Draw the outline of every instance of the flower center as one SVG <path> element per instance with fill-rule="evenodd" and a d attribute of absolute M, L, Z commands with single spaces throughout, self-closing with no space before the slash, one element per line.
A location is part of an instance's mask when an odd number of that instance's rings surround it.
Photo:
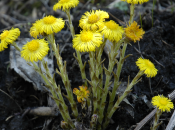
<path fill-rule="evenodd" d="M 45 24 L 52 24 L 56 22 L 56 18 L 52 16 L 46 16 L 48 17 L 44 17 L 43 20 Z"/>
<path fill-rule="evenodd" d="M 99 19 L 98 15 L 94 14 L 91 14 L 88 18 L 88 22 L 91 24 L 96 23 Z"/>
<path fill-rule="evenodd" d="M 2 34 L 0 36 L 1 41 L 2 40 L 6 38 L 8 36 L 9 32 L 8 30 L 4 30 Z"/>
<path fill-rule="evenodd" d="M 82 31 L 80 38 L 81 36 L 81 41 L 84 42 L 86 42 L 91 41 L 93 37 L 93 33 L 89 31 L 84 31 L 83 33 Z"/>
<path fill-rule="evenodd" d="M 39 42 L 35 40 L 30 41 L 27 45 L 28 49 L 33 52 L 34 51 L 36 51 L 39 47 Z"/>
<path fill-rule="evenodd" d="M 114 21 L 110 21 L 105 23 L 106 27 L 110 29 L 111 30 L 115 30 L 119 27 L 117 25 Z"/>
<path fill-rule="evenodd" d="M 59 3 L 62 4 L 67 3 L 71 0 L 60 0 Z"/>
<path fill-rule="evenodd" d="M 159 103 L 160 101 L 160 104 L 165 106 L 167 103 L 167 101 L 163 99 L 160 99 Z"/>

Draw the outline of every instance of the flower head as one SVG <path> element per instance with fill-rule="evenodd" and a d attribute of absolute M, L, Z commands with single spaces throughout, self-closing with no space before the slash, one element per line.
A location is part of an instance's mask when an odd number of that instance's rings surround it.
<path fill-rule="evenodd" d="M 163 112 L 168 111 L 166 112 L 170 112 L 170 110 L 174 108 L 174 106 L 170 99 L 167 98 L 162 95 L 157 95 L 159 96 L 155 96 L 152 98 L 152 102 L 153 106 L 155 106 L 160 110 Z"/>
<path fill-rule="evenodd" d="M 144 72 L 147 76 L 148 77 L 155 77 L 157 73 L 158 70 L 157 70 L 152 62 L 147 59 L 142 59 L 141 57 L 136 61 L 136 65 L 139 67 L 140 71 L 144 71 Z"/>
<path fill-rule="evenodd" d="M 122 1 L 126 1 L 127 3 L 134 4 L 139 4 L 137 3 L 141 4 L 149 1 L 150 0 L 120 0 Z"/>
<path fill-rule="evenodd" d="M 11 30 L 4 30 L 0 35 L 0 51 L 2 51 L 6 48 L 9 48 L 7 46 L 9 45 L 7 44 L 11 44 L 15 41 L 17 41 L 15 40 L 19 37 L 20 33 L 20 30 L 17 28 L 14 29 L 13 27 Z"/>
<path fill-rule="evenodd" d="M 79 4 L 79 0 L 58 0 L 60 1 L 53 6 L 53 10 L 56 11 L 58 9 L 62 9 L 63 11 L 73 8 Z"/>
<path fill-rule="evenodd" d="M 39 20 L 34 23 L 30 30 L 30 35 L 34 37 L 34 38 L 38 38 L 37 37 L 40 33 L 41 35 L 45 34 L 50 35 L 48 34 L 56 33 L 62 30 L 65 24 L 65 22 L 61 19 L 63 18 L 55 18 L 54 16 L 50 15 L 45 17 L 44 18 Z"/>
<path fill-rule="evenodd" d="M 121 38 L 122 40 L 122 35 L 124 31 L 122 27 L 121 27 L 116 23 L 112 20 L 105 22 L 105 26 L 102 31 L 101 33 L 105 35 L 103 36 L 113 42 L 114 41 L 118 42 Z"/>
<path fill-rule="evenodd" d="M 82 102 L 83 101 L 89 97 L 89 91 L 88 91 L 86 86 L 79 86 L 80 90 L 79 90 L 76 88 L 73 89 L 73 93 L 78 96 L 77 97 L 78 102 Z"/>
<path fill-rule="evenodd" d="M 99 47 L 102 43 L 102 34 L 97 32 L 88 31 L 84 30 L 83 29 L 80 33 L 80 34 L 75 35 L 74 39 L 73 40 L 73 48 L 74 48 L 79 51 L 82 52 L 84 52 L 95 51 L 96 47 Z"/>
<path fill-rule="evenodd" d="M 32 61 L 30 62 L 41 60 L 47 55 L 49 50 L 48 43 L 43 39 L 35 39 L 31 41 L 24 45 L 21 52 L 21 57 L 22 57 L 27 61 Z"/>
<path fill-rule="evenodd" d="M 109 18 L 109 16 L 107 12 L 99 10 L 94 11 L 93 9 L 91 12 L 85 12 L 85 15 L 83 15 L 79 22 L 79 26 L 83 29 L 85 30 L 89 30 L 93 31 L 100 30 L 104 27 L 104 22 L 106 18 Z"/>
<path fill-rule="evenodd" d="M 141 41 L 139 40 L 142 39 L 144 33 L 145 35 L 145 33 L 142 28 L 141 30 L 139 27 L 140 26 L 136 24 L 138 23 L 134 21 L 131 25 L 126 28 L 125 29 L 125 34 L 127 38 L 135 42 L 137 41 Z"/>
<path fill-rule="evenodd" d="M 40 20 L 37 20 L 30 29 L 30 35 L 36 39 L 38 38 L 36 37 L 38 37 L 40 33 L 39 28 L 40 30 L 40 22 L 39 24 Z"/>

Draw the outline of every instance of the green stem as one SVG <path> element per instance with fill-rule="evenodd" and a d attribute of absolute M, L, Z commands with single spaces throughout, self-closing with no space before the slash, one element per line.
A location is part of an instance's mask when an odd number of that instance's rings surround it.
<path fill-rule="evenodd" d="M 104 92 L 102 97 L 100 106 L 99 111 L 99 118 L 98 120 L 100 124 L 102 123 L 104 115 L 104 111 L 106 99 L 108 93 L 108 89 L 111 77 L 111 74 L 113 70 L 114 66 L 116 63 L 116 55 L 118 54 L 117 51 L 118 51 L 120 47 L 123 42 L 123 39 L 121 40 L 117 43 L 113 43 L 113 46 L 111 46 L 111 51 L 109 51 L 109 59 L 108 70 L 105 71 L 106 77 L 105 85 L 104 88 Z"/>
<path fill-rule="evenodd" d="M 134 16 L 134 12 L 135 4 L 132 3 L 130 6 L 130 17 L 129 24 L 130 26 L 133 22 Z"/>
<path fill-rule="evenodd" d="M 162 113 L 161 110 L 157 109 L 154 120 L 153 125 L 154 126 L 149 129 L 152 130 L 156 130 L 157 128 L 160 124 L 161 123 L 158 124 L 159 119 Z"/>
<path fill-rule="evenodd" d="M 111 109 L 113 106 L 113 102 L 115 98 L 117 89 L 118 89 L 119 85 L 119 81 L 121 73 L 121 72 L 123 65 L 124 61 L 123 61 L 125 54 L 126 49 L 127 47 L 127 43 L 124 43 L 123 48 L 121 53 L 122 55 L 121 54 L 120 59 L 117 65 L 117 69 L 116 76 L 117 79 L 114 80 L 114 86 L 112 92 L 112 94 L 110 96 L 109 105 L 108 106 L 107 113 L 111 111 Z"/>
<path fill-rule="evenodd" d="M 86 87 L 87 86 L 88 86 L 86 79 L 85 69 L 85 65 L 83 65 L 80 52 L 76 50 L 77 60 L 80 68 L 81 74 L 81 76 Z M 71 19 L 70 14 L 70 10 L 66 10 L 65 12 L 66 12 L 68 19 L 70 29 L 72 36 L 73 39 L 75 34 L 75 33 L 73 25 Z"/>
<path fill-rule="evenodd" d="M 107 117 L 105 123 L 103 125 L 104 130 L 108 125 L 111 118 L 114 113 L 119 106 L 120 104 L 127 95 L 131 92 L 131 88 L 137 83 L 140 81 L 140 77 L 144 74 L 144 71 L 139 71 L 138 73 L 134 78 L 130 84 L 129 83 L 129 80 L 128 83 L 129 84 L 127 87 L 122 95 L 123 96 L 118 97 L 118 99 L 114 106 L 112 108 L 108 114 L 107 112 Z"/>
<path fill-rule="evenodd" d="M 96 67 L 95 56 L 95 52 L 89 52 L 90 61 L 89 65 L 90 63 L 90 74 L 92 85 L 93 99 L 94 114 L 97 114 L 97 104 L 98 106 L 97 101 L 97 81 L 96 77 L 97 79 L 96 74 L 96 69 L 95 71 Z"/>
<path fill-rule="evenodd" d="M 57 60 L 58 68 L 59 66 L 60 73 L 59 73 L 62 79 L 64 85 L 66 89 L 67 95 L 67 97 L 71 105 L 72 110 L 73 112 L 73 114 L 76 118 L 78 115 L 78 110 L 76 104 L 76 102 L 74 100 L 72 91 L 70 83 L 66 69 L 66 64 L 63 65 L 62 61 L 62 57 L 60 56 L 58 50 L 59 52 L 58 48 L 56 48 L 55 40 L 54 38 L 54 34 L 50 34 L 48 37 L 48 40 L 50 43 L 54 52 L 55 56 Z"/>
<path fill-rule="evenodd" d="M 60 95 L 61 90 L 59 87 L 59 93 L 57 93 L 56 95 L 55 89 L 58 88 L 55 81 L 53 81 L 53 78 L 50 73 L 47 65 L 48 64 L 43 64 L 43 65 L 46 71 L 47 77 L 46 79 L 46 77 L 41 70 L 41 68 L 40 68 L 33 62 L 32 61 L 33 66 L 37 71 L 38 72 L 45 82 L 53 97 L 55 102 L 56 102 L 57 105 L 64 120 L 70 123 L 68 124 L 73 128 L 75 127 L 72 121 L 71 122 L 71 118 L 68 111 L 68 107 L 67 107 L 61 94 Z M 58 94 L 59 98 L 60 101 L 56 100 L 58 99 L 57 94 Z M 44 63 L 44 61 L 42 62 Z M 49 82 L 48 80 L 49 78 Z M 51 87 L 48 87 L 49 86 Z"/>
<path fill-rule="evenodd" d="M 19 46 L 15 43 L 17 42 L 14 42 L 10 45 L 13 45 L 17 51 L 18 50 L 20 52 L 21 52 L 21 48 L 19 48 Z"/>

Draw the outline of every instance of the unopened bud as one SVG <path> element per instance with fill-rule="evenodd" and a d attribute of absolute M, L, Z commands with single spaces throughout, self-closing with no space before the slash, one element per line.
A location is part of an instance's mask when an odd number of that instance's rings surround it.
<path fill-rule="evenodd" d="M 70 128 L 69 127 L 68 123 L 64 121 L 61 121 L 61 128 L 66 129 Z"/>

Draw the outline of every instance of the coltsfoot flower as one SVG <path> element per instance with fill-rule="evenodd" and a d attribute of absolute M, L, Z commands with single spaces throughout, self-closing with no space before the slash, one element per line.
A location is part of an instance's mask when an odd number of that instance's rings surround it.
<path fill-rule="evenodd" d="M 93 9 L 91 12 L 85 12 L 85 15 L 83 15 L 79 22 L 79 26 L 83 29 L 85 30 L 89 30 L 93 31 L 100 30 L 104 27 L 104 22 L 106 18 L 109 18 L 109 14 L 107 12 L 99 10 L 94 11 Z"/>
<path fill-rule="evenodd" d="M 102 41 L 103 37 L 102 39 L 102 34 L 97 32 L 88 31 L 84 30 L 83 29 L 80 33 L 80 34 L 75 35 L 74 39 L 73 40 L 73 48 L 74 48 L 79 51 L 82 52 L 84 52 L 95 51 L 96 47 L 98 47 L 103 43 Z"/>
<path fill-rule="evenodd" d="M 78 102 L 82 102 L 83 101 L 89 97 L 89 91 L 88 91 L 86 86 L 79 86 L 80 90 L 79 90 L 76 88 L 73 89 L 73 93 L 78 96 L 77 97 Z"/>
<path fill-rule="evenodd" d="M 136 61 L 136 65 L 139 67 L 140 71 L 144 71 L 144 73 L 145 73 L 147 77 L 155 77 L 157 75 L 157 71 L 158 71 L 155 67 L 153 63 L 149 60 L 147 59 L 142 59 L 141 57 Z"/>
<path fill-rule="evenodd" d="M 21 52 L 21 57 L 22 57 L 27 61 L 31 61 L 31 62 L 35 61 L 35 62 L 39 60 L 41 60 L 47 55 L 49 50 L 48 43 L 43 39 L 35 39 L 31 41 L 24 45 Z"/>
<path fill-rule="evenodd" d="M 41 21 L 39 20 L 37 20 L 30 29 L 30 35 L 36 39 L 38 38 L 36 37 L 38 37 L 40 33 L 39 28 L 40 30 L 40 25 L 42 24 L 38 23 Z"/>
<path fill-rule="evenodd" d="M 15 40 L 16 42 L 16 40 L 19 36 L 20 34 L 20 30 L 17 28 L 14 29 L 13 27 L 11 30 L 4 30 L 0 35 L 0 41 L 1 39 L 0 44 L 0 52 L 4 50 L 6 49 L 4 48 L 8 48 L 8 44 L 12 44 Z"/>
<path fill-rule="evenodd" d="M 139 4 L 137 3 L 141 4 L 149 1 L 150 0 L 120 0 L 122 1 L 126 1 L 127 3 L 134 4 Z"/>
<path fill-rule="evenodd" d="M 135 42 L 138 41 L 140 41 L 141 38 L 142 40 L 143 34 L 145 34 L 145 33 L 141 27 L 140 29 L 138 24 L 137 26 L 137 22 L 134 21 L 131 25 L 126 28 L 125 29 L 125 34 L 128 39 Z"/>
<path fill-rule="evenodd" d="M 124 31 L 123 28 L 116 23 L 114 22 L 116 21 L 111 20 L 106 22 L 105 21 L 105 25 L 102 31 L 100 32 L 105 35 L 103 36 L 112 42 L 114 41 L 118 42 L 121 38 L 122 40 L 122 35 Z"/>
<path fill-rule="evenodd" d="M 170 99 L 167 98 L 162 95 L 157 95 L 159 96 L 155 96 L 152 98 L 152 102 L 153 106 L 155 106 L 160 110 L 163 112 L 166 112 L 164 111 L 169 112 L 170 112 L 170 110 L 174 108 L 174 106 Z"/>
<path fill-rule="evenodd" d="M 63 11 L 73 8 L 79 4 L 79 0 L 58 0 L 60 1 L 53 6 L 53 10 L 56 11 L 58 9 L 62 9 Z"/>
<path fill-rule="evenodd" d="M 30 30 L 30 35 L 34 37 L 35 39 L 40 33 L 41 35 L 46 34 L 48 35 L 53 33 L 57 33 L 63 29 L 65 24 L 64 20 L 61 19 L 63 18 L 55 18 L 54 16 L 50 15 L 45 17 L 44 18 L 39 20 L 34 23 Z"/>

